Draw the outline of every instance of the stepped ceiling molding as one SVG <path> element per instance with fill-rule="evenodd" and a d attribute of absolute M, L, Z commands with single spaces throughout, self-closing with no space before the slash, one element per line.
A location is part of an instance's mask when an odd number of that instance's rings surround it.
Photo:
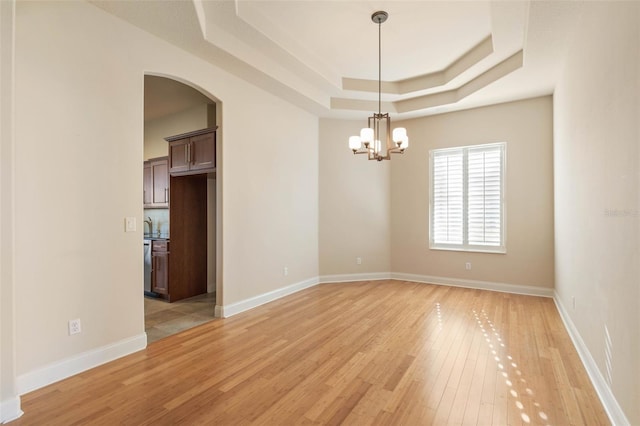
<path fill-rule="evenodd" d="M 382 25 L 382 76 L 383 110 L 394 114 L 394 119 L 411 118 L 551 94 L 580 12 L 580 2 L 497 1 L 409 1 L 239 0 L 122 1 L 93 0 L 94 5 L 135 25 L 315 114 L 324 117 L 361 119 L 377 108 L 377 39 L 378 29 L 369 16 L 376 10 L 387 10 L 390 18 Z"/>

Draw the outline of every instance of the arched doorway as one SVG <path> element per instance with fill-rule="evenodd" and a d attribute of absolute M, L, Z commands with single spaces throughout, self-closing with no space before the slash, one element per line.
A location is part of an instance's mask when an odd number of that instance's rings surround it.
<path fill-rule="evenodd" d="M 144 208 L 145 294 L 145 329 L 149 343 L 214 319 L 216 298 L 221 296 L 216 288 L 219 252 L 218 212 L 218 167 L 213 171 L 186 176 L 169 176 L 169 144 L 166 139 L 178 135 L 183 135 L 206 129 L 215 129 L 218 125 L 221 103 L 211 96 L 173 77 L 147 74 L 144 78 L 144 140 L 143 155 L 145 162 L 144 184 L 150 189 L 145 192 Z M 199 199 L 196 209 L 178 209 L 176 202 L 171 210 L 172 201 L 177 199 L 185 190 L 190 192 L 181 199 Z M 180 256 L 200 268 L 206 264 L 206 270 L 202 274 L 182 273 L 176 274 L 184 264 Z M 184 241 L 189 238 L 206 239 L 194 249 L 186 253 Z M 166 175 L 169 188 L 165 189 L 166 195 L 154 187 L 155 173 L 160 177 L 160 187 Z M 191 222 L 191 238 L 181 234 L 187 227 L 177 225 Z M 177 289 L 185 286 L 189 287 L 189 293 Z M 157 200 L 147 193 L 159 194 Z M 217 164 L 220 156 L 215 155 Z M 199 229 L 207 229 L 203 234 Z"/>

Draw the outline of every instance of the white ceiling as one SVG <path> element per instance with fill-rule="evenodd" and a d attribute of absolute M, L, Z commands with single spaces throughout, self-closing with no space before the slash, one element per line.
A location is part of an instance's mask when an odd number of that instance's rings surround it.
<path fill-rule="evenodd" d="M 363 118 L 377 108 L 378 25 L 371 21 L 371 14 L 378 10 L 388 11 L 389 18 L 381 27 L 383 92 L 383 109 L 402 119 L 551 94 L 580 12 L 581 2 L 547 1 L 482 1 L 260 0 L 94 1 L 95 5 L 129 22 L 312 112 L 324 117 Z"/>

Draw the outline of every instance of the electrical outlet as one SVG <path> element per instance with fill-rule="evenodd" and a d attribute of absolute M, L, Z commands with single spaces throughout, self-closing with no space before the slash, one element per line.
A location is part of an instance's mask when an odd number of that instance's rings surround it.
<path fill-rule="evenodd" d="M 77 334 L 81 332 L 81 323 L 80 319 L 73 319 L 75 320 L 70 320 L 68 324 L 68 329 L 69 335 L 72 335 Z"/>
<path fill-rule="evenodd" d="M 465 267 L 466 270 L 471 270 L 472 268 L 471 262 L 466 262 Z"/>
<path fill-rule="evenodd" d="M 288 267 L 285 266 L 283 269 L 283 274 L 284 276 L 288 276 Z"/>
<path fill-rule="evenodd" d="M 361 257 L 357 257 L 356 260 L 356 264 L 361 265 L 362 263 L 362 259 Z"/>

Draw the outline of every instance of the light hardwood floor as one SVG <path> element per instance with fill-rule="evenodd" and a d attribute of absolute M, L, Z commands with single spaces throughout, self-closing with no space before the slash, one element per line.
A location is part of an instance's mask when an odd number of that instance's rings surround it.
<path fill-rule="evenodd" d="M 124 424 L 128 425 L 189 424 L 255 424 L 278 425 L 309 424 L 402 424 L 406 425 L 451 424 L 495 425 L 534 424 L 550 425 L 609 424 L 607 418 L 551 299 L 397 281 L 377 281 L 320 285 L 227 319 L 219 319 L 156 342 L 145 350 L 23 396 L 24 415 L 14 425 Z"/>

